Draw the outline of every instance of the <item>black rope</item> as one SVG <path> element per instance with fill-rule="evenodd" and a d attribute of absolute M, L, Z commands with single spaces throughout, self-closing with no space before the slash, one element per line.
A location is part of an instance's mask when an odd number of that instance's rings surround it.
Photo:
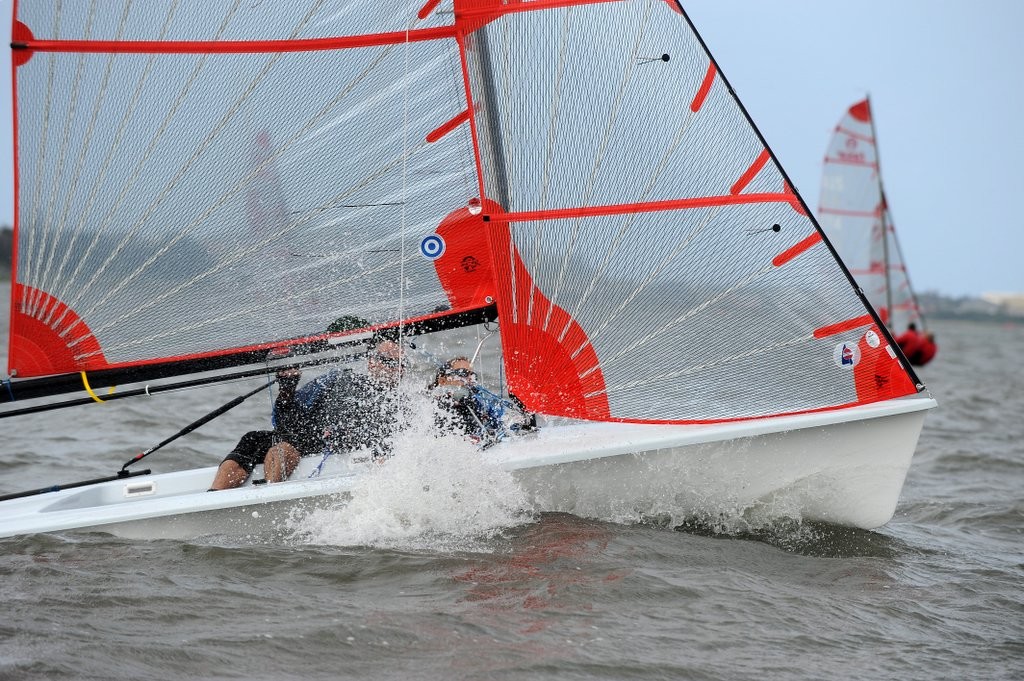
<path fill-rule="evenodd" d="M 278 381 L 273 379 L 243 395 L 237 397 L 198 419 L 156 445 L 140 453 L 124 464 L 120 470 L 124 471 L 131 465 L 182 436 L 189 433 L 240 404 L 253 395 L 266 389 Z"/>
<path fill-rule="evenodd" d="M 150 468 L 142 471 L 130 472 L 122 470 L 117 475 L 58 485 L 54 485 L 27 491 L 0 495 L 0 501 L 2 501 L 69 489 L 138 476 L 147 475 L 151 473 Z"/>

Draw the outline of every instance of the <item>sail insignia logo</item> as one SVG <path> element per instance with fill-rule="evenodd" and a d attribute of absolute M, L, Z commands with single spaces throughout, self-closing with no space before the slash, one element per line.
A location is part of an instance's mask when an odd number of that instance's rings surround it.
<path fill-rule="evenodd" d="M 844 344 L 841 353 L 841 361 L 843 365 L 853 365 L 853 353 L 852 349 L 848 346 Z"/>
<path fill-rule="evenodd" d="M 850 135 L 845 141 L 845 150 L 841 149 L 837 150 L 837 155 L 840 161 L 859 164 L 867 162 L 865 153 L 858 148 L 858 140 Z"/>
<path fill-rule="evenodd" d="M 851 368 L 857 365 L 861 358 L 861 352 L 856 342 L 842 342 L 835 345 L 833 356 L 836 365 L 841 368 Z"/>
<path fill-rule="evenodd" d="M 423 256 L 430 260 L 435 260 L 443 255 L 446 249 L 446 245 L 444 239 L 439 235 L 435 233 L 423 238 L 420 243 L 420 251 Z"/>

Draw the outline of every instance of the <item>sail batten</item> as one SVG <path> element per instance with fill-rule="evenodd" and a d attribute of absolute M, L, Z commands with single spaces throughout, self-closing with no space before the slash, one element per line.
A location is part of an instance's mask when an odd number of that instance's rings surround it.
<path fill-rule="evenodd" d="M 714 63 L 709 63 L 706 75 L 692 101 L 690 105 L 690 110 L 694 113 L 698 113 L 703 106 L 706 99 L 711 90 L 717 71 Z"/>
<path fill-rule="evenodd" d="M 111 41 L 69 40 L 42 40 L 36 39 L 17 42 L 13 44 L 14 49 L 32 52 L 90 54 L 274 54 L 294 52 L 331 51 L 447 39 L 454 39 L 457 30 L 455 25 L 386 33 L 319 38 L 258 41 L 215 40 L 203 41 L 185 41 L 163 40 L 141 41 L 121 40 Z"/>
<path fill-rule="evenodd" d="M 748 204 L 759 204 L 778 203 L 793 204 L 796 200 L 792 194 L 780 192 L 748 194 L 732 193 L 726 195 L 695 197 L 661 201 L 641 202 L 629 204 L 598 205 L 503 213 L 501 220 L 515 223 L 543 221 L 644 213 Z"/>

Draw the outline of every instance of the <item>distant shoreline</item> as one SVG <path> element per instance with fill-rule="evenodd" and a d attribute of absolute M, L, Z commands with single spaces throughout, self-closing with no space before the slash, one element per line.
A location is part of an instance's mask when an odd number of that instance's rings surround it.
<path fill-rule="evenodd" d="M 10 280 L 11 266 L 11 257 L 13 241 L 13 231 L 9 226 L 4 226 L 0 228 L 0 278 L 6 279 Z"/>

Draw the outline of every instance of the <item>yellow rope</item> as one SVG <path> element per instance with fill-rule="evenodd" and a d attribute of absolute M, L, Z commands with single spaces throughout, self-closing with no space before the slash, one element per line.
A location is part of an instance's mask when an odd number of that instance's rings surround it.
<path fill-rule="evenodd" d="M 91 396 L 93 400 L 99 403 L 104 403 L 105 401 L 98 396 L 91 388 L 87 379 L 85 371 L 81 371 L 80 374 L 86 391 Z M 108 395 L 113 394 L 116 389 L 116 386 L 112 386 L 108 392 Z"/>

